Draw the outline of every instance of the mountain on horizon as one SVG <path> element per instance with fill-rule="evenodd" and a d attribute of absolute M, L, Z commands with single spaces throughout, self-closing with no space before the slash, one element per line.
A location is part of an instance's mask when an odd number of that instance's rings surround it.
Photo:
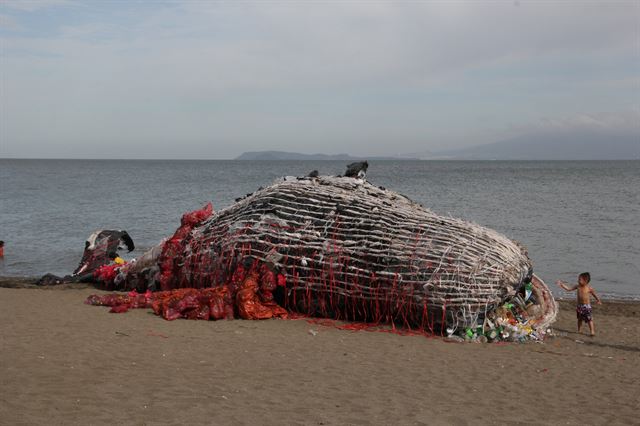
<path fill-rule="evenodd" d="M 354 156 L 347 154 L 308 154 L 280 151 L 260 151 L 246 152 L 237 157 L 236 160 L 314 160 L 343 161 L 380 160 L 536 160 L 640 160 L 640 133 L 603 131 L 591 130 L 593 131 L 570 131 L 540 132 L 529 134 L 498 142 L 451 150 L 414 152 L 397 156 L 380 157 L 368 156 Z"/>
<path fill-rule="evenodd" d="M 494 143 L 480 145 L 461 149 L 432 152 L 420 158 L 427 159 L 481 160 L 635 160 L 640 159 L 640 133 L 620 133 L 592 131 L 588 132 L 550 132 L 530 134 Z"/>
<path fill-rule="evenodd" d="M 326 161 L 350 161 L 373 160 L 399 160 L 406 159 L 408 158 L 392 157 L 358 156 L 352 156 L 348 154 L 323 154 L 319 153 L 313 154 L 306 154 L 293 152 L 277 151 L 255 151 L 251 152 L 244 152 L 234 160 L 256 160 L 263 161 L 292 160 L 303 160 Z"/>

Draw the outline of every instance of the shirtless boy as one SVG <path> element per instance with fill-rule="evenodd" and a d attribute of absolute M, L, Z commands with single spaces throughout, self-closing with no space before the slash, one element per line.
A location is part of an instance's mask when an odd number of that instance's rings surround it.
<path fill-rule="evenodd" d="M 577 290 L 577 306 L 576 310 L 577 314 L 577 328 L 579 333 L 583 321 L 587 323 L 589 327 L 591 337 L 595 336 L 595 329 L 592 317 L 592 308 L 590 302 L 590 297 L 592 294 L 598 304 L 601 304 L 601 301 L 593 288 L 589 285 L 590 279 L 590 275 L 587 271 L 579 275 L 578 280 L 578 284 L 570 286 L 566 282 L 559 280 L 555 283 L 566 291 L 573 291 Z"/>

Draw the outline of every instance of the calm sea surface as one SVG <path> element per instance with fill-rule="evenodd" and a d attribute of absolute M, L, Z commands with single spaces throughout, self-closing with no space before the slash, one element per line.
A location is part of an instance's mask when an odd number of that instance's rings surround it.
<path fill-rule="evenodd" d="M 370 182 L 404 194 L 438 213 L 460 217 L 495 229 L 527 246 L 537 274 L 551 284 L 558 278 L 572 281 L 579 272 L 591 271 L 594 287 L 605 295 L 640 299 L 640 161 L 599 162 L 510 162 L 381 161 L 371 162 L 367 178 Z M 212 201 L 215 209 L 227 207 L 238 197 L 267 185 L 283 175 L 304 175 L 316 168 L 323 174 L 342 174 L 347 162 L 276 161 L 272 162 L 197 161 L 0 160 L 0 239 L 6 242 L 4 259 L 0 261 L 0 276 L 38 276 L 48 272 L 65 275 L 75 268 L 81 256 L 85 239 L 94 230 L 103 228 L 126 229 L 138 246 L 131 256 L 136 256 L 176 230 L 182 213 Z"/>

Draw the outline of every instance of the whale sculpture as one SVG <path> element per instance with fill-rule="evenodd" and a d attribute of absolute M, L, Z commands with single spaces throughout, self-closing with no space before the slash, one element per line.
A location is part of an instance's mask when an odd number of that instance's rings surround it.
<path fill-rule="evenodd" d="M 164 241 L 137 260 L 108 275 L 118 289 L 167 290 L 182 288 L 203 288 L 231 285 L 231 292 L 236 291 L 243 276 L 250 271 L 259 271 L 261 284 L 259 289 L 287 310 L 323 317 L 379 323 L 394 323 L 425 330 L 458 330 L 475 327 L 491 318 L 497 308 L 515 302 L 530 314 L 529 323 L 542 330 L 555 320 L 557 306 L 547 286 L 533 274 L 532 263 L 522 245 L 493 230 L 456 218 L 441 216 L 397 193 L 371 184 L 360 178 L 312 175 L 304 178 L 286 177 L 239 200 L 233 205 L 214 214 L 210 207 L 184 215 L 181 227 L 171 239 Z"/>

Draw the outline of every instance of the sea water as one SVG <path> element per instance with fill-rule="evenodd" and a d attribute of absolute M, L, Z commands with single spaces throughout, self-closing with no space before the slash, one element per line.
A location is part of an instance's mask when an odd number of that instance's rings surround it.
<path fill-rule="evenodd" d="M 517 161 L 371 161 L 367 178 L 369 182 L 401 193 L 439 214 L 459 217 L 497 230 L 527 246 L 537 274 L 550 285 L 557 279 L 573 282 L 579 272 L 590 271 L 594 288 L 609 297 L 640 299 L 640 161 L 579 161 L 573 162 Z M 236 198 L 266 186 L 285 175 L 302 176 L 317 168 L 321 174 L 342 174 L 347 161 L 143 161 L 95 160 L 0 160 L 0 239 L 5 241 L 5 256 L 0 262 L 0 276 L 38 276 L 48 272 L 63 275 L 71 272 L 79 262 L 86 238 L 96 229 L 123 229 L 128 231 L 136 243 L 136 250 L 125 257 L 137 256 L 175 231 L 184 212 L 199 208 L 210 200 L 217 211 L 232 204 Z"/>

